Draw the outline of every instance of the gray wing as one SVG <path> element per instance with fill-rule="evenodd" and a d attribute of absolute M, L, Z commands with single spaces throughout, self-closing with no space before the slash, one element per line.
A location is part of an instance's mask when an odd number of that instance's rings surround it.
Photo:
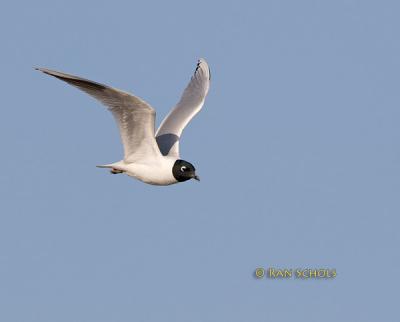
<path fill-rule="evenodd" d="M 194 116 L 201 110 L 208 92 L 210 83 L 210 72 L 208 64 L 204 59 L 200 59 L 197 65 L 193 76 L 183 93 L 181 98 L 177 105 L 172 109 L 162 122 L 156 133 L 156 139 L 160 150 L 163 155 L 169 155 L 179 158 L 179 140 L 183 130 Z"/>
<path fill-rule="evenodd" d="M 36 68 L 41 72 L 55 77 L 85 92 L 107 106 L 112 113 L 118 125 L 124 149 L 124 161 L 129 163 L 156 157 L 161 155 L 154 136 L 155 112 L 151 106 L 141 99 L 130 94 L 114 88 L 75 76 L 43 68 Z"/>

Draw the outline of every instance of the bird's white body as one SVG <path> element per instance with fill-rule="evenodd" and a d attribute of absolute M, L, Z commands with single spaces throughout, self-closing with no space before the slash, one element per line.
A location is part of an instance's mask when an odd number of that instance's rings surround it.
<path fill-rule="evenodd" d="M 147 102 L 136 96 L 120 90 L 76 76 L 43 68 L 37 68 L 46 74 L 56 77 L 83 91 L 103 103 L 113 115 L 119 128 L 124 150 L 124 159 L 118 162 L 100 166 L 102 168 L 110 168 L 112 173 L 123 173 L 149 184 L 158 185 L 169 185 L 188 180 L 193 178 L 199 180 L 193 165 L 186 161 L 180 159 L 179 152 L 179 141 L 183 130 L 190 121 L 201 109 L 209 89 L 210 77 L 210 72 L 207 62 L 203 59 L 199 59 L 196 69 L 179 102 L 165 118 L 155 134 L 155 111 Z"/>
<path fill-rule="evenodd" d="M 156 158 L 152 159 L 151 162 L 141 163 L 142 162 L 127 163 L 123 160 L 103 167 L 106 167 L 122 171 L 129 176 L 137 179 L 149 184 L 156 185 L 169 185 L 174 184 L 178 182 L 173 175 L 172 170 L 173 166 L 177 159 L 173 157 L 164 157 L 163 156 Z"/>

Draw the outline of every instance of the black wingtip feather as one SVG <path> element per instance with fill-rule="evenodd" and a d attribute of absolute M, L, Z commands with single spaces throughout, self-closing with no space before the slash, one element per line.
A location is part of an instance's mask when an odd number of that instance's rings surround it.
<path fill-rule="evenodd" d="M 194 74 L 197 72 L 200 67 L 200 66 L 202 62 L 202 61 L 200 58 L 197 63 L 196 68 Z M 211 80 L 211 72 L 209 66 L 208 68 L 209 76 L 209 80 Z"/>

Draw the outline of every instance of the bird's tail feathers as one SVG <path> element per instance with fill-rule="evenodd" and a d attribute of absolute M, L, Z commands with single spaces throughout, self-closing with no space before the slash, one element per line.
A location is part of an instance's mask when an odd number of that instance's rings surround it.
<path fill-rule="evenodd" d="M 120 170 L 122 170 L 121 167 L 121 161 L 119 161 L 114 163 L 102 165 L 96 165 L 96 167 L 101 168 L 112 168 Z"/>
<path fill-rule="evenodd" d="M 111 164 L 107 164 L 105 165 L 96 165 L 96 167 L 101 168 L 113 168 L 113 165 Z"/>

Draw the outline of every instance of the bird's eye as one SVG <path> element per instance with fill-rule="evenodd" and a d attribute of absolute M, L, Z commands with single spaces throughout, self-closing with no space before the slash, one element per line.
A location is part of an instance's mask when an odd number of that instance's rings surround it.
<path fill-rule="evenodd" d="M 186 166 L 182 166 L 180 170 L 182 171 L 180 172 L 184 172 L 187 168 Z"/>

